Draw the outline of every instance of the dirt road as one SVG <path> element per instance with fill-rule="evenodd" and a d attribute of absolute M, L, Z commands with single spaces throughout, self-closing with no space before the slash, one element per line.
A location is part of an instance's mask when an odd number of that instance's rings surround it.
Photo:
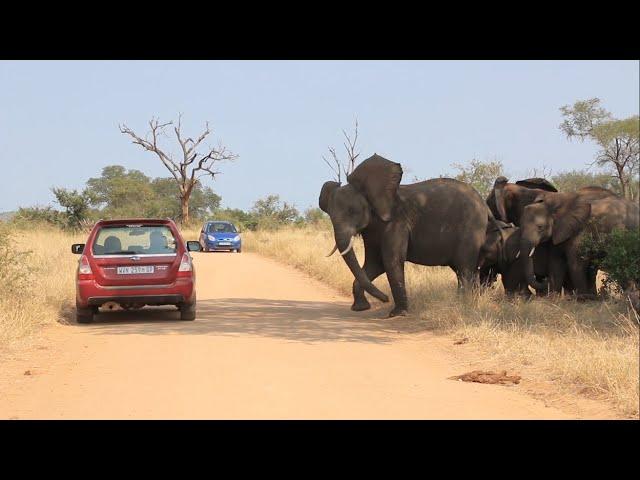
<path fill-rule="evenodd" d="M 412 319 L 385 319 L 388 306 L 355 314 L 348 309 L 350 301 L 300 273 L 253 254 L 195 254 L 198 279 L 198 319 L 193 322 L 180 322 L 175 311 L 100 314 L 92 325 L 61 325 L 49 328 L 27 349 L 4 360 L 0 375 L 0 418 L 81 419 L 91 418 L 144 419 L 158 418 L 235 419 L 386 419 L 391 418 L 440 419 L 567 418 L 566 414 L 520 392 L 521 385 L 513 387 L 457 382 L 446 378 L 468 371 L 468 366 L 452 355 L 452 340 L 412 331 Z"/>

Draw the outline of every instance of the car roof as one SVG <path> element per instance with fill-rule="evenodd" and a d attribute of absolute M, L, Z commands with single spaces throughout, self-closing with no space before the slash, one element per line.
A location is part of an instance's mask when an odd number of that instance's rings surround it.
<path fill-rule="evenodd" d="M 226 224 L 233 225 L 233 223 L 228 221 L 223 221 L 211 220 L 206 222 L 207 224 L 218 223 L 222 223 Z"/>
<path fill-rule="evenodd" d="M 123 219 L 99 220 L 96 225 L 121 225 L 138 224 L 159 225 L 157 224 L 166 225 L 170 225 L 174 223 L 171 219 L 149 218 L 127 218 Z"/>

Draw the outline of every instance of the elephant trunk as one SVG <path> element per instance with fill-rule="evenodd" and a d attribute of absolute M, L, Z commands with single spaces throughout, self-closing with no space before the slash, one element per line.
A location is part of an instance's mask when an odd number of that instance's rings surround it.
<path fill-rule="evenodd" d="M 360 266 L 356 256 L 352 248 L 353 236 L 347 235 L 341 235 L 335 234 L 336 244 L 342 254 L 344 260 L 350 270 L 360 285 L 369 293 L 376 298 L 383 302 L 388 302 L 389 300 L 388 296 L 379 290 L 369 279 L 364 271 Z"/>
<path fill-rule="evenodd" d="M 493 190 L 494 192 L 494 198 L 499 219 L 504 222 L 508 222 L 510 221 L 507 216 L 505 205 L 505 199 L 504 188 L 507 182 L 506 178 L 501 176 L 496 179 Z"/>
<path fill-rule="evenodd" d="M 534 254 L 536 245 L 533 242 L 523 239 L 520 244 L 519 257 L 524 266 L 524 273 L 528 285 L 537 290 L 547 290 L 548 284 L 546 280 L 541 282 L 536 279 L 534 268 L 533 254 Z"/>

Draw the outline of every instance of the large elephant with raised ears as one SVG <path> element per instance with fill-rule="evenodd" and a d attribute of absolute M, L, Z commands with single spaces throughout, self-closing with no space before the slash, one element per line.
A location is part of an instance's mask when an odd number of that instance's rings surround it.
<path fill-rule="evenodd" d="M 388 297 L 371 283 L 380 275 L 386 272 L 395 304 L 389 316 L 406 314 L 408 307 L 404 270 L 405 261 L 423 265 L 450 266 L 457 274 L 459 287 L 466 288 L 477 282 L 477 263 L 480 249 L 484 241 L 487 224 L 493 217 L 483 199 L 471 186 L 453 179 L 440 178 L 407 185 L 400 185 L 403 173 L 401 165 L 375 154 L 362 162 L 348 177 L 346 186 L 332 181 L 324 183 L 319 198 L 319 207 L 331 217 L 336 245 L 332 253 L 338 250 L 355 278 L 353 285 L 354 302 L 351 308 L 357 311 L 369 309 L 370 305 L 364 295 L 365 291 L 384 302 L 388 301 Z M 360 233 L 364 241 L 365 259 L 362 268 L 353 250 L 354 237 Z"/>

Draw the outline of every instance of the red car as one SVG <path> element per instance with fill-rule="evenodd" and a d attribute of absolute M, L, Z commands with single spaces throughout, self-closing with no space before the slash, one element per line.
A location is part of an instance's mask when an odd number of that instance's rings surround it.
<path fill-rule="evenodd" d="M 78 266 L 76 295 L 77 319 L 78 323 L 90 323 L 101 305 L 111 310 L 117 305 L 125 309 L 140 308 L 146 305 L 174 305 L 178 307 L 181 320 L 194 320 L 196 315 L 195 272 L 190 251 L 200 251 L 199 241 L 185 242 L 173 221 L 169 219 L 126 219 L 120 220 L 97 221 L 85 244 L 72 244 L 72 253 L 81 254 Z"/>

